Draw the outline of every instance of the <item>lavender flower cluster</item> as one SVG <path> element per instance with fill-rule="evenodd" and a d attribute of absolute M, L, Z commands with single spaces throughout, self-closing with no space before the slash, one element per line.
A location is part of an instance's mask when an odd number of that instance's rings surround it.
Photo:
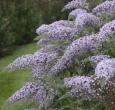
<path fill-rule="evenodd" d="M 72 65 L 72 62 L 76 59 L 74 58 L 78 58 L 82 56 L 82 57 L 87 54 L 89 54 L 89 52 L 93 52 L 93 51 L 97 50 L 102 47 L 103 43 L 104 43 L 108 40 L 106 39 L 110 39 L 111 37 L 110 35 L 112 34 L 113 35 L 115 31 L 112 31 L 112 28 L 115 28 L 114 21 L 114 20 L 112 21 L 111 22 L 106 24 L 100 29 L 99 33 L 90 35 L 89 36 L 85 36 L 78 39 L 72 42 L 72 44 L 70 44 L 61 59 L 59 59 L 59 60 L 52 68 L 50 72 L 51 73 L 55 73 L 55 74 L 60 72 L 61 71 L 65 69 L 67 69 L 68 66 Z M 105 31 L 106 33 L 108 35 L 105 35 Z"/>
<path fill-rule="evenodd" d="M 115 63 L 115 58 L 106 58 L 109 56 L 103 55 L 103 57 L 99 55 L 100 56 L 94 56 L 93 55 L 93 59 L 95 57 L 95 58 L 97 62 L 98 57 L 100 61 L 98 62 L 96 67 L 95 70 L 95 74 L 91 76 L 75 76 L 70 78 L 66 78 L 64 79 L 64 83 L 66 87 L 71 88 L 71 94 L 74 96 L 80 97 L 84 100 L 95 100 L 93 99 L 100 101 L 104 103 L 108 103 L 109 101 L 109 104 L 113 107 L 115 103 L 113 98 L 115 94 L 115 65 L 114 67 Z"/>
<path fill-rule="evenodd" d="M 51 45 L 48 46 L 43 48 L 42 48 L 37 52 L 36 52 L 33 54 L 25 55 L 16 59 L 13 63 L 9 64 L 6 68 L 14 71 L 14 70 L 18 69 L 31 68 L 32 70 L 32 77 L 36 82 L 36 80 L 40 80 L 41 81 L 45 75 L 49 71 L 53 64 L 57 61 L 58 55 L 59 54 L 55 52 L 59 52 L 58 48 Z M 54 96 L 53 92 L 50 93 L 49 91 L 47 94 L 48 89 L 47 91 L 44 85 L 42 85 L 42 86 L 37 83 L 33 82 L 30 81 L 19 90 L 13 95 L 8 99 L 8 101 L 10 104 L 22 100 L 26 101 L 30 99 L 36 103 L 41 104 L 39 105 L 43 107 L 45 106 L 49 106 L 50 104 L 53 100 Z M 52 88 L 49 88 L 49 89 L 51 92 Z"/>
<path fill-rule="evenodd" d="M 9 64 L 6 68 L 11 70 L 22 69 L 27 68 L 31 68 L 32 70 L 32 77 L 34 78 L 38 78 L 36 79 L 41 78 L 45 75 L 44 74 L 48 72 L 52 66 L 56 61 L 58 57 L 58 53 L 56 53 L 56 48 L 52 46 L 48 46 L 50 47 L 40 49 L 39 51 L 34 53 L 35 54 L 25 55 L 16 59 L 13 63 Z"/>
<path fill-rule="evenodd" d="M 93 9 L 93 13 L 94 13 L 100 16 L 106 15 L 107 16 L 113 18 L 115 17 L 115 1 L 114 0 L 112 1 L 106 1 L 98 5 Z"/>
<path fill-rule="evenodd" d="M 74 9 L 80 8 L 84 8 L 88 9 L 88 4 L 86 0 L 73 0 L 66 5 L 65 6 L 62 11 Z"/>
<path fill-rule="evenodd" d="M 69 78 L 65 78 L 64 81 L 65 86 L 71 88 L 71 94 L 78 97 L 81 97 L 85 100 L 90 100 L 95 97 L 95 93 L 91 88 L 90 82 L 91 83 L 92 82 L 92 78 L 91 77 L 83 76 L 76 76 Z"/>
<path fill-rule="evenodd" d="M 79 31 L 75 28 L 74 23 L 75 22 L 64 20 L 59 20 L 61 21 L 57 21 L 51 24 L 47 25 L 45 25 L 45 24 L 39 27 L 36 31 L 36 33 L 40 36 L 42 37 L 40 38 L 44 38 L 52 40 L 65 40 L 69 41 L 67 40 L 71 41 L 74 37 L 74 35 Z"/>
<path fill-rule="evenodd" d="M 68 70 L 70 66 L 74 66 L 75 62 L 79 60 L 80 62 L 84 58 L 88 58 L 89 61 L 95 63 L 96 67 L 93 75 L 87 76 L 76 76 L 64 79 L 64 85 L 68 88 L 72 88 L 70 93 L 74 96 L 80 97 L 84 100 L 98 100 L 99 102 L 103 102 L 105 106 L 109 107 L 110 110 L 115 110 L 115 80 L 114 82 L 115 74 L 115 58 L 111 58 L 111 56 L 107 55 L 95 55 L 95 51 L 103 49 L 103 44 L 107 43 L 108 39 L 113 39 L 115 34 L 115 20 L 110 21 L 102 26 L 102 22 L 100 16 L 96 16 L 101 14 L 101 17 L 106 14 L 106 17 L 110 16 L 114 19 L 114 12 L 115 4 L 114 0 L 112 1 L 106 1 L 102 3 L 95 7 L 92 11 L 93 13 L 87 11 L 88 7 L 88 4 L 86 0 L 73 0 L 67 4 L 62 10 L 72 10 L 69 15 L 67 20 L 62 20 L 54 22 L 50 24 L 44 24 L 37 28 L 36 32 L 39 36 L 35 39 L 38 40 L 37 44 L 41 47 L 38 51 L 32 54 L 28 54 L 18 58 L 13 62 L 5 68 L 13 71 L 19 69 L 23 69 L 30 68 L 32 71 L 32 80 L 25 84 L 24 86 L 8 99 L 8 103 L 14 103 L 18 101 L 27 99 L 27 100 L 31 98 L 35 103 L 39 104 L 43 107 L 51 105 L 55 99 L 56 93 L 54 92 L 54 88 L 45 85 L 48 82 L 44 82 L 44 79 L 47 74 L 50 77 L 59 74 L 64 70 Z M 96 33 L 92 33 L 89 35 L 85 34 L 83 37 L 79 35 L 89 26 L 93 28 L 100 27 L 99 31 Z M 91 53 L 96 56 L 88 57 Z M 75 36 L 79 36 L 79 39 L 78 37 Z"/>
<path fill-rule="evenodd" d="M 92 56 L 88 58 L 89 61 L 96 64 L 103 60 L 105 60 L 111 58 L 109 55 L 95 55 L 97 56 Z"/>
<path fill-rule="evenodd" d="M 93 27 L 98 26 L 102 25 L 101 24 L 101 23 L 100 19 L 91 13 L 86 13 L 88 12 L 84 9 L 76 9 L 71 12 L 70 13 L 68 18 L 71 19 L 73 19 L 75 21 L 75 25 L 77 28 L 78 30 L 79 28 L 79 32 L 82 32 L 87 25 L 87 27 L 90 26 L 95 26 Z"/>
<path fill-rule="evenodd" d="M 45 87 L 42 85 L 38 85 L 37 83 L 33 82 L 29 82 L 27 83 L 19 90 L 10 97 L 9 97 L 8 101 L 10 104 L 18 101 L 28 100 L 32 99 L 30 100 L 35 103 L 38 102 L 42 108 L 44 106 L 49 106 L 49 102 L 50 103 L 52 102 L 54 97 L 54 93 L 52 92 L 54 92 L 52 88 L 49 92 L 46 88 L 45 90 Z"/>

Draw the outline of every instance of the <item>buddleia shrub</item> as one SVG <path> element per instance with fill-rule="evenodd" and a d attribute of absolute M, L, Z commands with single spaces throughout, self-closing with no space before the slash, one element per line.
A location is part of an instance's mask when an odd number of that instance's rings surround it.
<path fill-rule="evenodd" d="M 8 98 L 7 103 L 11 105 L 14 103 L 21 101 L 22 102 L 31 102 L 35 104 L 35 108 L 39 110 L 52 110 L 50 109 L 57 110 L 85 110 L 83 109 L 94 110 L 98 109 L 102 110 L 106 109 L 107 110 L 115 110 L 115 61 L 113 49 L 114 49 L 114 45 L 115 33 L 115 23 L 114 16 L 115 8 L 114 10 L 115 5 L 115 1 L 106 1 L 99 4 L 91 9 L 90 4 L 87 0 L 74 0 L 69 2 L 63 7 L 62 11 L 70 10 L 68 20 L 59 20 L 49 24 L 43 24 L 35 30 L 38 35 L 35 40 L 37 40 L 37 46 L 42 47 L 35 52 L 36 53 L 24 55 L 18 58 L 11 63 L 6 67 L 7 70 L 14 71 L 20 69 L 31 69 L 32 73 L 31 80 L 26 83 L 23 87 L 16 92 L 10 97 Z M 102 19 L 104 14 L 107 20 Z"/>

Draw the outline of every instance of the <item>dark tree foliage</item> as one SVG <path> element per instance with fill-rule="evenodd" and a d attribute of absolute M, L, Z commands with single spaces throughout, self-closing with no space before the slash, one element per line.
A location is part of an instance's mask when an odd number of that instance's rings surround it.
<path fill-rule="evenodd" d="M 11 49 L 16 45 L 20 45 L 32 42 L 34 37 L 36 36 L 35 31 L 35 30 L 40 24 L 45 23 L 49 23 L 66 17 L 66 14 L 61 15 L 60 12 L 65 3 L 69 1 L 67 0 L 0 0 L 0 56 L 2 56 L 6 54 L 6 52 L 10 52 Z"/>

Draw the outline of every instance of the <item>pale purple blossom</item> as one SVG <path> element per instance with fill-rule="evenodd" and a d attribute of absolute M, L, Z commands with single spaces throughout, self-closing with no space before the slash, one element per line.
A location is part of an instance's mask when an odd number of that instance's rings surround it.
<path fill-rule="evenodd" d="M 56 50 L 56 48 L 53 48 L 51 45 L 50 47 L 45 49 L 46 48 L 41 49 L 37 52 L 36 52 L 33 54 L 29 55 L 25 55 L 16 59 L 16 60 L 7 66 L 6 68 L 11 70 L 13 71 L 18 69 L 31 68 L 32 70 L 32 77 L 35 78 L 41 78 L 43 77 L 45 73 L 47 73 L 56 61 L 57 61 L 58 57 L 58 53 L 55 52 L 59 50 Z M 48 50 L 49 48 L 49 52 Z"/>
<path fill-rule="evenodd" d="M 108 17 L 114 18 L 115 16 L 115 1 L 114 0 L 112 1 L 106 1 L 96 6 L 93 10 L 93 12 L 97 14 L 98 15 L 103 17 L 103 15 L 110 16 Z"/>
<path fill-rule="evenodd" d="M 37 91 L 40 91 L 38 90 L 42 88 L 40 87 L 36 84 L 32 82 L 29 82 L 27 83 L 19 90 L 10 97 L 9 96 L 8 102 L 10 103 L 14 103 L 20 100 L 24 100 L 24 99 L 28 98 L 37 93 Z"/>
<path fill-rule="evenodd" d="M 66 20 L 59 20 L 61 21 L 56 21 L 50 24 L 44 24 L 40 26 L 40 27 L 36 29 L 36 33 L 39 35 L 41 35 L 48 32 L 54 28 L 57 28 L 59 26 L 69 27 L 73 27 L 74 26 L 74 22 Z"/>
<path fill-rule="evenodd" d="M 75 23 L 71 21 L 61 20 L 62 21 L 57 21 L 51 24 L 47 25 L 43 25 L 36 30 L 36 32 L 39 36 L 40 34 L 40 37 L 52 40 L 67 40 L 68 41 L 69 40 L 70 41 L 74 39 L 74 35 L 79 32 L 78 29 L 77 30 L 74 24 L 72 23 Z"/>
<path fill-rule="evenodd" d="M 101 23 L 100 19 L 91 13 L 82 13 L 78 15 L 75 20 L 75 24 L 78 28 L 81 27 L 82 29 L 82 30 L 87 26 L 94 26 L 94 27 L 102 25 L 101 24 Z"/>
<path fill-rule="evenodd" d="M 38 35 L 42 35 L 42 33 L 48 32 L 48 25 L 47 24 L 43 24 L 38 28 L 37 27 L 36 32 Z"/>
<path fill-rule="evenodd" d="M 110 22 L 105 24 L 101 29 L 100 27 L 100 31 L 99 34 L 103 37 L 103 41 L 104 40 L 109 37 L 114 35 L 115 33 L 115 20 L 111 21 Z"/>
<path fill-rule="evenodd" d="M 21 57 L 20 57 L 13 61 L 13 63 L 9 64 L 6 68 L 6 69 L 14 71 L 14 70 L 19 69 L 30 68 L 33 64 L 34 63 L 33 60 L 33 55 L 31 54 L 27 54 L 29 55 L 24 55 Z"/>
<path fill-rule="evenodd" d="M 36 61 L 32 67 L 32 73 L 33 75 L 32 74 L 33 77 L 38 79 L 39 78 L 43 78 L 44 75 L 47 74 L 47 73 L 50 69 L 55 63 L 57 61 L 58 55 L 55 53 L 51 53 L 53 54 L 43 54 L 43 56 L 38 56 L 38 59 L 40 60 L 36 60 Z"/>
<path fill-rule="evenodd" d="M 114 100 L 115 96 L 115 81 L 111 81 L 107 80 L 105 82 L 101 79 L 103 78 L 98 78 L 94 76 L 73 76 L 75 77 L 66 78 L 64 79 L 64 83 L 66 87 L 71 89 L 70 93 L 75 97 L 78 97 L 82 99 L 83 100 L 87 100 L 92 101 L 90 100 L 95 100 L 102 103 L 107 107 L 113 108 L 115 107 L 114 103 L 115 104 Z M 112 110 L 114 109 L 109 109 Z"/>
<path fill-rule="evenodd" d="M 72 95 L 79 97 L 80 97 L 85 100 L 90 100 L 95 97 L 95 90 L 94 92 L 91 88 L 91 84 L 89 84 L 93 81 L 91 77 L 83 76 L 76 76 L 69 78 L 65 78 L 64 81 L 64 85 L 67 87 L 71 88 L 71 91 Z"/>
<path fill-rule="evenodd" d="M 95 75 L 100 78 L 105 78 L 106 80 L 110 79 L 114 77 L 115 79 L 115 58 L 110 58 L 112 59 L 107 59 L 103 60 L 99 63 L 98 64 L 96 68 L 95 69 Z"/>
<path fill-rule="evenodd" d="M 74 22 L 73 21 L 63 20 L 58 20 L 60 21 L 56 21 L 50 24 L 50 26 L 62 26 L 74 28 Z"/>
<path fill-rule="evenodd" d="M 87 11 L 83 9 L 76 9 L 71 12 L 70 13 L 68 19 L 73 19 L 75 21 L 75 25 L 78 30 L 79 28 L 79 32 L 82 32 L 83 31 L 85 27 L 90 26 L 95 26 L 93 27 L 98 26 L 102 25 L 101 24 L 101 20 L 97 17 L 91 13 L 87 13 Z"/>
<path fill-rule="evenodd" d="M 78 30 L 75 28 L 73 28 L 60 26 L 56 28 L 54 28 L 48 32 L 46 33 L 45 34 L 46 38 L 57 40 L 63 40 L 72 41 L 74 39 L 74 35 L 78 33 Z"/>
<path fill-rule="evenodd" d="M 106 107 L 107 106 L 114 108 L 114 104 L 115 104 L 114 100 L 115 96 L 115 80 L 114 82 L 115 78 L 115 59 L 113 58 L 108 58 L 110 59 L 105 59 L 101 61 L 97 64 L 97 66 L 95 70 L 95 74 L 91 76 L 76 76 L 68 78 L 65 78 L 64 80 L 64 84 L 66 87 L 71 89 L 71 94 L 74 96 L 82 98 L 84 100 L 96 100 L 103 103 Z"/>
<path fill-rule="evenodd" d="M 46 105 L 46 107 L 50 105 L 53 101 L 55 94 L 53 89 L 49 88 L 48 89 L 50 90 L 48 90 L 42 85 L 38 85 L 37 83 L 33 82 L 29 82 L 27 83 L 20 89 L 16 92 L 10 97 L 9 96 L 8 103 L 9 103 L 11 104 L 19 101 L 23 101 L 27 102 L 28 100 L 32 100 L 32 102 L 33 102 L 40 105 L 40 106 L 45 107 Z"/>
<path fill-rule="evenodd" d="M 62 11 L 76 9 L 80 8 L 84 8 L 88 9 L 88 4 L 86 0 L 73 0 L 66 5 L 64 7 L 62 10 Z"/>
<path fill-rule="evenodd" d="M 53 66 L 55 67 L 52 67 L 49 73 L 54 74 L 56 74 L 63 70 L 68 68 L 68 67 L 72 65 L 72 64 L 75 60 L 76 56 L 77 58 L 78 59 L 85 56 L 91 52 L 95 51 L 95 50 L 99 49 L 100 45 L 101 47 L 101 42 L 99 41 L 98 34 L 93 34 L 89 36 L 85 36 L 78 39 L 72 42 L 73 43 L 69 46 L 68 47 L 65 52 L 61 59 L 59 59 L 59 61 Z"/>
<path fill-rule="evenodd" d="M 41 89 L 38 91 L 37 92 L 34 96 L 35 103 L 36 101 L 39 105 L 40 103 L 40 106 L 46 108 L 53 103 L 56 93 L 54 91 L 54 89 L 53 89 L 49 87 L 50 88 L 45 88 Z"/>
<path fill-rule="evenodd" d="M 92 56 L 88 58 L 89 61 L 96 64 L 103 60 L 104 60 L 112 58 L 108 55 L 95 55 L 97 56 Z"/>
<path fill-rule="evenodd" d="M 70 19 L 74 20 L 78 17 L 77 16 L 83 13 L 87 13 L 87 10 L 83 9 L 76 9 L 72 11 L 69 13 L 68 19 Z"/>

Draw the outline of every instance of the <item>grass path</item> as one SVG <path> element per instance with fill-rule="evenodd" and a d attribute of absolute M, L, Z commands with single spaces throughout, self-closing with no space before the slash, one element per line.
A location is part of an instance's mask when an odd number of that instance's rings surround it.
<path fill-rule="evenodd" d="M 1 59 L 0 60 L 0 110 L 2 110 L 2 107 L 9 96 L 10 96 L 16 91 L 28 80 L 29 80 L 29 75 L 30 77 L 31 73 L 29 70 L 20 70 L 13 72 L 11 72 L 3 71 L 4 67 L 6 66 L 15 59 L 20 56 L 28 53 L 32 53 L 36 51 L 37 49 L 37 45 L 33 43 L 34 44 L 30 44 L 26 45 L 20 47 L 15 50 L 14 51 L 12 54 Z M 13 110 L 18 110 L 16 109 L 10 109 Z"/>

